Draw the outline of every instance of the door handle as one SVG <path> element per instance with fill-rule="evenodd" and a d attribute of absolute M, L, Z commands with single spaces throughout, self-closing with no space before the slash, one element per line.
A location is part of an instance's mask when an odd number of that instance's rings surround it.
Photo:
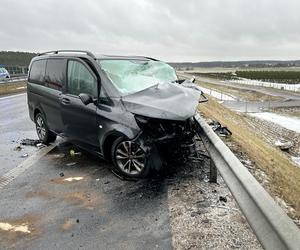
<path fill-rule="evenodd" d="M 66 105 L 70 104 L 70 99 L 64 97 L 64 98 L 61 99 L 61 103 Z"/>

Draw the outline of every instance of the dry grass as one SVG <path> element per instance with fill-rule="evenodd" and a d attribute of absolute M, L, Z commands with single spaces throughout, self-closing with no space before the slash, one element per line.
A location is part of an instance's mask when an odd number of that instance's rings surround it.
<path fill-rule="evenodd" d="M 26 91 L 26 81 L 19 81 L 21 82 L 7 83 L 1 83 L 0 86 L 0 96 L 2 95 L 6 95 L 16 93 L 22 92 Z"/>
<path fill-rule="evenodd" d="M 269 186 L 268 187 L 273 195 L 277 195 L 293 206 L 296 216 L 300 218 L 300 168 L 295 167 L 290 161 L 282 152 L 265 142 L 248 124 L 244 117 L 226 108 L 210 97 L 209 102 L 200 105 L 200 111 L 207 117 L 217 120 L 230 129 L 233 133 L 232 138 L 248 155 L 256 164 L 259 168 L 266 172 L 270 180 Z"/>

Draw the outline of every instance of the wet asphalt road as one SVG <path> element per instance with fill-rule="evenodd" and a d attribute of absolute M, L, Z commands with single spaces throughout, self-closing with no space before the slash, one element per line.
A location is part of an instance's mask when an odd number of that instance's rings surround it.
<path fill-rule="evenodd" d="M 15 147 L 18 146 L 20 141 L 25 138 L 37 139 L 34 123 L 30 120 L 28 111 L 27 102 L 27 97 L 25 92 L 21 94 L 13 95 L 12 96 L 0 97 L 0 156 L 1 162 L 0 175 L 2 175 L 23 161 L 22 155 L 25 154 L 32 155 L 37 149 L 34 147 L 28 146 L 19 151 L 14 150 Z"/>
<path fill-rule="evenodd" d="M 81 157 L 71 158 L 67 155 L 70 146 L 66 145 L 55 149 L 44 157 L 11 183 L 0 191 L 0 215 L 1 221 L 15 225 L 28 225 L 30 233 L 0 232 L 0 240 L 2 249 L 115 249 L 171 249 L 171 238 L 168 208 L 167 203 L 167 188 L 165 180 L 155 179 L 136 182 L 123 181 L 115 177 L 109 170 L 109 165 L 102 161 L 85 153 Z M 80 180 L 66 181 L 71 177 L 81 177 Z M 75 165 L 70 166 L 66 164 L 76 162 Z"/>
<path fill-rule="evenodd" d="M 17 177 L 9 184 L 0 189 L 0 249 L 172 249 L 172 242 L 167 197 L 167 180 L 163 178 L 157 178 L 133 182 L 120 180 L 110 172 L 110 164 L 85 152 L 80 156 L 70 158 L 68 151 L 75 146 L 66 142 L 60 142 L 56 148 L 36 162 L 28 169 Z M 15 141 L 25 138 L 36 138 L 34 126 L 28 116 L 26 96 L 23 94 L 0 99 L 1 150 L 0 159 L 0 183 L 4 181 L 1 176 L 14 168 L 25 159 L 19 156 L 27 152 L 30 156 L 40 152 L 34 147 L 26 146 L 20 151 L 14 151 L 14 147 L 18 145 Z M 7 230 L 2 228 L 6 226 L 15 227 L 17 231 L 11 228 Z M 25 226 L 27 232 L 22 232 Z"/>

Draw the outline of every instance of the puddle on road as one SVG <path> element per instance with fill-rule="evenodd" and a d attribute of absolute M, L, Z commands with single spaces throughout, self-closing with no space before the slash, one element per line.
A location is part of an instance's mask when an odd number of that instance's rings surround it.
<path fill-rule="evenodd" d="M 64 181 L 68 181 L 69 182 L 83 180 L 83 177 L 68 177 L 70 178 L 65 178 Z"/>
<path fill-rule="evenodd" d="M 29 228 L 28 224 L 24 223 L 19 225 L 13 225 L 6 222 L 0 222 L 0 229 L 5 231 L 18 232 L 27 233 L 31 233 L 31 230 L 30 232 Z"/>

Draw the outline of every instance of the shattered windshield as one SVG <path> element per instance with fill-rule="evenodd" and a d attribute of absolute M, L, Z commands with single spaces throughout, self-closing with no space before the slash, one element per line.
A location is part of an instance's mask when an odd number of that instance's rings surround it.
<path fill-rule="evenodd" d="M 123 95 L 134 93 L 158 84 L 165 83 L 169 83 L 173 82 L 177 80 L 176 72 L 173 68 L 164 62 L 147 60 L 113 59 L 105 59 L 101 60 L 98 60 L 98 62 L 103 70 L 104 70 L 115 86 Z"/>

